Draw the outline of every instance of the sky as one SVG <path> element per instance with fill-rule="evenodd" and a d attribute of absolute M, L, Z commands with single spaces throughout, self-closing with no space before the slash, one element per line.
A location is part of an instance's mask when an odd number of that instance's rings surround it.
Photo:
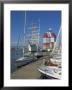
<path fill-rule="evenodd" d="M 43 35 L 43 34 L 48 31 L 49 28 L 53 29 L 52 30 L 56 35 L 57 36 L 59 30 L 61 25 L 61 11 L 26 11 L 26 34 L 28 30 L 28 27 L 31 27 L 32 23 L 36 23 L 38 27 L 39 23 L 40 20 L 40 32 L 41 40 Z M 16 45 L 18 42 L 19 39 L 21 43 L 22 41 L 23 43 L 24 37 L 24 33 L 25 19 L 25 11 L 11 11 L 11 45 Z"/>

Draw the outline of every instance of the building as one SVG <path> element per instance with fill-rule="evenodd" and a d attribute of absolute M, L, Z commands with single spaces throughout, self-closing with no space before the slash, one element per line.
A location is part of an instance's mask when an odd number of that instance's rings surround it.
<path fill-rule="evenodd" d="M 52 50 L 54 46 L 54 44 L 56 40 L 56 34 L 53 32 L 52 31 L 50 27 L 49 31 L 44 33 L 43 36 L 43 50 L 48 50 L 46 51 L 51 50 Z"/>

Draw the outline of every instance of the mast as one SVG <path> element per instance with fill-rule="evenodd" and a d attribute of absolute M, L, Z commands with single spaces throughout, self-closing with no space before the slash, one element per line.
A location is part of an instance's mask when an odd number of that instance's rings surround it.
<path fill-rule="evenodd" d="M 38 36 L 38 40 L 37 51 L 38 51 L 39 44 L 40 42 L 39 43 L 40 39 L 40 18 L 39 21 L 39 25 Z"/>
<path fill-rule="evenodd" d="M 23 51 L 23 55 L 24 57 L 25 49 L 25 36 L 26 24 L 26 12 L 25 10 L 25 14 L 24 25 L 24 46 Z"/>
<path fill-rule="evenodd" d="M 32 25 L 33 26 L 28 29 L 31 29 L 31 43 L 36 45 L 38 50 L 39 38 L 39 24 L 37 28 L 37 25 L 33 23 Z"/>

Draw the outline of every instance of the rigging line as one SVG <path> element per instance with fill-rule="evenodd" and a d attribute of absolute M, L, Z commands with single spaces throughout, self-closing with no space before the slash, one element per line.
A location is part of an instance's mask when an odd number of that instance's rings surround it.
<path fill-rule="evenodd" d="M 19 43 L 21 39 L 21 34 L 19 33 L 17 44 L 16 47 L 17 45 L 17 49 L 15 50 L 18 50 L 19 46 Z M 18 55 L 17 51 L 16 53 L 16 55 Z M 21 45 L 20 45 L 21 47 L 23 46 Z"/>
<path fill-rule="evenodd" d="M 19 48 L 19 46 L 20 34 L 19 35 L 17 44 L 16 55 L 17 56 L 18 56 L 18 52 L 17 51 Z"/>
<path fill-rule="evenodd" d="M 54 47 L 51 53 L 51 55 L 52 55 L 55 49 L 58 38 L 61 31 L 61 25 L 57 36 L 56 43 L 55 41 Z"/>
<path fill-rule="evenodd" d="M 18 49 L 20 37 L 20 33 L 19 35 L 17 45 L 17 49 Z"/>

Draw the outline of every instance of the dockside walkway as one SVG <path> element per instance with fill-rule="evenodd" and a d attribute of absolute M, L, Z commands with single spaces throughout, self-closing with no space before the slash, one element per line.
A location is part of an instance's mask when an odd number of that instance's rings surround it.
<path fill-rule="evenodd" d="M 19 68 L 14 72 L 11 74 L 11 79 L 39 79 L 41 75 L 41 74 L 37 69 L 43 62 L 44 61 L 40 59 L 27 65 L 23 66 Z"/>

